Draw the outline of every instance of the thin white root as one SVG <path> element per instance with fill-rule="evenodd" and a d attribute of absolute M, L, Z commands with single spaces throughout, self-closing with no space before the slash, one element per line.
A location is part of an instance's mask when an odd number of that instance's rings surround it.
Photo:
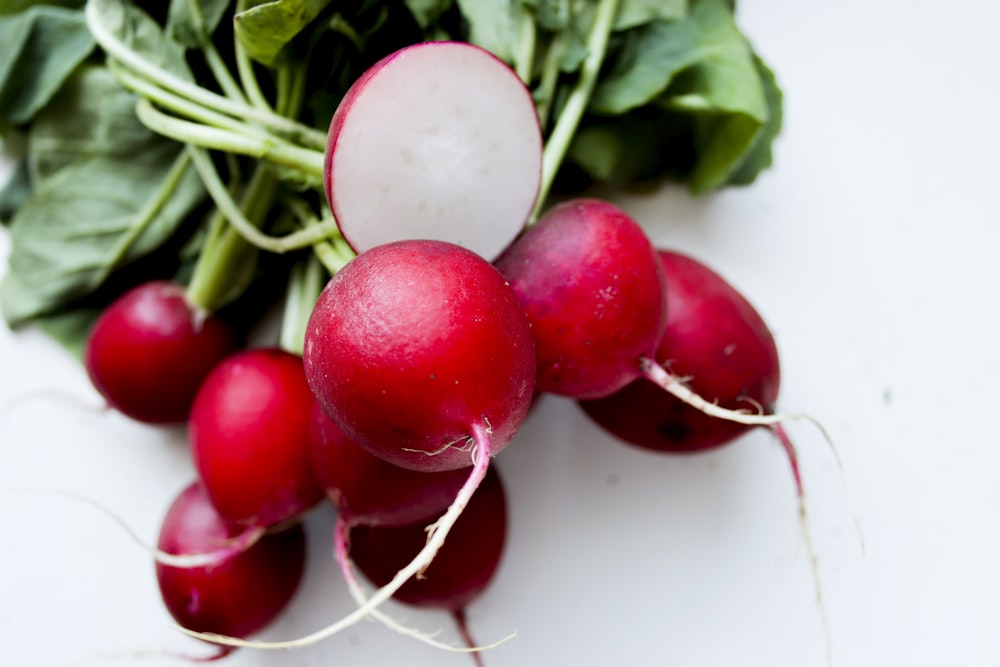
<path fill-rule="evenodd" d="M 813 418 L 804 414 L 769 414 L 724 408 L 703 398 L 690 389 L 681 378 L 673 375 L 652 359 L 645 357 L 640 360 L 640 367 L 643 377 L 653 382 L 678 399 L 710 416 L 747 425 L 771 425 L 792 419 L 807 420 L 815 424 L 825 435 L 827 431 Z"/>
<path fill-rule="evenodd" d="M 296 639 L 281 641 L 250 640 L 212 633 L 197 632 L 177 625 L 177 629 L 190 636 L 210 642 L 230 646 L 272 650 L 302 648 L 319 642 L 359 622 L 389 598 L 412 577 L 431 563 L 445 541 L 448 534 L 485 476 L 490 462 L 491 448 L 486 429 L 476 423 L 472 428 L 476 446 L 472 453 L 473 465 L 469 477 L 457 494 L 455 499 L 438 521 L 426 544 L 410 563 L 396 573 L 389 583 L 375 591 L 367 601 L 349 614 L 322 629 Z"/>
<path fill-rule="evenodd" d="M 251 547 L 266 534 L 266 529 L 259 527 L 249 528 L 235 537 L 221 542 L 218 549 L 210 552 L 185 554 L 172 554 L 161 550 L 145 542 L 126 521 L 110 508 L 95 500 L 82 494 L 66 490 L 23 487 L 3 487 L 3 490 L 8 491 L 67 497 L 95 508 L 120 526 L 128 537 L 138 546 L 151 553 L 156 562 L 168 566 L 187 569 L 207 566 L 216 564 Z"/>
<path fill-rule="evenodd" d="M 412 638 L 439 649 L 455 652 L 468 653 L 489 650 L 515 637 L 515 632 L 491 644 L 478 646 L 458 646 L 435 639 L 442 630 L 428 633 L 408 626 L 375 608 L 371 613 L 371 617 L 397 633 Z M 359 607 L 367 603 L 368 599 L 355 573 L 348 549 L 350 524 L 341 518 L 337 524 L 335 542 L 335 557 L 350 594 Z"/>

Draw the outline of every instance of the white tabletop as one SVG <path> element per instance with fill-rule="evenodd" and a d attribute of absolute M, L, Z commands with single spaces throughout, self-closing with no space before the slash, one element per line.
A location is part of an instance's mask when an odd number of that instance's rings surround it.
<path fill-rule="evenodd" d="M 1000 665 L 1000 439 L 994 429 L 1000 373 L 1000 268 L 999 130 L 1000 8 L 990 1 L 740 2 L 739 22 L 777 73 L 786 95 L 786 127 L 776 146 L 776 165 L 753 185 L 694 200 L 676 187 L 618 199 L 661 243 L 689 252 L 719 270 L 753 301 L 775 332 L 784 368 L 780 409 L 811 413 L 828 427 L 844 464 L 844 477 L 820 434 L 806 422 L 788 426 L 800 450 L 834 666 Z M 481 643 L 518 635 L 483 657 L 487 666 L 580 665 L 799 667 L 826 664 L 827 644 L 786 460 L 767 431 L 754 432 L 720 451 L 691 457 L 659 456 L 620 445 L 596 429 L 571 402 L 549 397 L 497 461 L 511 494 L 511 530 L 503 567 L 488 594 L 469 609 L 471 628 Z M 156 652 L 207 652 L 172 628 L 158 596 L 150 557 L 103 513 L 52 491 L 77 492 L 112 508 L 147 541 L 154 541 L 162 513 L 193 474 L 181 429 L 147 428 L 92 408 L 100 403 L 77 362 L 36 331 L 0 331 L 0 629 L 5 665 L 180 665 Z M 471 666 L 469 656 L 442 653 L 365 622 L 318 646 L 290 653 L 236 651 L 228 665 Z M 304 587 L 286 614 L 260 637 L 283 640 L 316 629 L 352 607 L 330 561 L 331 514 L 319 511 L 308 518 L 311 564 Z M 385 608 L 416 626 L 455 636 L 447 616 L 390 604 Z M 9 252 L 6 231 L 0 230 L 0 255 Z"/>

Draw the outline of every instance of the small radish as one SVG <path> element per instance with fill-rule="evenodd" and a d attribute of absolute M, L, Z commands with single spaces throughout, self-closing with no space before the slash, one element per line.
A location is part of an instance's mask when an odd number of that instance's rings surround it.
<path fill-rule="evenodd" d="M 204 378 L 218 362 L 234 349 L 234 334 L 229 325 L 217 317 L 203 314 L 190 303 L 182 286 L 167 281 L 154 281 L 137 286 L 117 299 L 99 317 L 88 336 L 84 354 L 84 365 L 92 383 L 112 407 L 131 418 L 146 423 L 171 423 L 186 421 L 197 390 Z"/>
<path fill-rule="evenodd" d="M 401 525 L 427 520 L 440 514 L 449 506 L 469 475 L 464 469 L 437 472 L 422 472 L 401 468 L 389 463 L 350 441 L 316 402 L 313 412 L 309 452 L 313 470 L 337 511 L 339 520 L 352 525 Z"/>
<path fill-rule="evenodd" d="M 775 415 L 757 415 L 721 408 L 700 397 L 655 361 L 656 350 L 667 324 L 667 286 L 661 262 L 651 242 L 637 222 L 613 204 L 595 199 L 573 199 L 550 209 L 494 262 L 511 283 L 530 319 L 537 349 L 537 390 L 580 399 L 596 399 L 611 394 L 639 378 L 648 378 L 665 390 L 713 417 L 753 424 L 778 422 L 782 417 Z"/>
<path fill-rule="evenodd" d="M 398 601 L 418 607 L 440 609 L 451 612 L 469 648 L 475 646 L 466 624 L 465 611 L 469 604 L 482 595 L 493 579 L 499 567 L 507 535 L 507 507 L 503 484 L 495 466 L 491 469 L 450 533 L 448 540 L 421 576 L 410 580 L 392 595 Z M 392 526 L 358 525 L 351 530 L 348 538 L 350 559 L 373 584 L 382 586 L 421 549 L 427 539 L 423 523 Z"/>
<path fill-rule="evenodd" d="M 157 562 L 156 575 L 162 598 L 168 611 L 182 628 L 189 631 L 218 633 L 239 637 L 246 637 L 262 629 L 274 620 L 290 602 L 303 576 L 306 558 L 305 537 L 301 524 L 295 524 L 281 531 L 265 535 L 248 548 L 211 565 L 200 567 L 177 567 Z M 158 544 L 160 551 L 179 556 L 209 552 L 239 536 L 244 529 L 225 522 L 214 509 L 201 485 L 195 482 L 182 491 L 170 506 L 162 524 Z M 219 657 L 230 652 L 232 647 L 223 647 Z"/>
<path fill-rule="evenodd" d="M 334 114 L 329 131 L 324 174 L 326 196 L 345 240 L 359 253 L 388 242 L 415 238 L 445 240 L 465 247 L 492 260 L 522 230 L 534 206 L 541 180 L 542 138 L 536 110 L 530 91 L 507 65 L 483 48 L 460 42 L 424 42 L 391 53 L 367 70 L 351 87 Z"/>
<path fill-rule="evenodd" d="M 247 526 L 268 527 L 283 523 L 300 515 L 321 501 L 325 494 L 313 474 L 308 456 L 311 416 L 315 400 L 306 381 L 301 357 L 277 348 L 259 348 L 239 352 L 222 361 L 205 379 L 193 404 L 189 424 L 189 436 L 192 454 L 198 476 L 217 511 L 226 521 Z"/>
<path fill-rule="evenodd" d="M 707 399 L 733 410 L 751 405 L 766 413 L 773 413 L 780 387 L 780 368 L 777 346 L 767 325 L 748 300 L 720 275 L 704 264 L 684 254 L 662 249 L 657 252 L 666 275 L 667 325 L 655 353 L 655 360 L 678 376 L 687 377 L 690 388 Z M 611 395 L 597 399 L 579 401 L 583 410 L 601 426 L 628 443 L 649 449 L 672 452 L 689 452 L 715 448 L 736 439 L 753 426 L 711 417 L 663 391 L 651 381 L 638 379 Z"/>
<path fill-rule="evenodd" d="M 530 325 L 513 291 L 497 269 L 477 254 L 454 244 L 427 239 L 387 243 L 360 254 L 334 275 L 321 294 L 307 326 L 304 348 L 305 370 L 310 386 L 328 415 L 350 440 L 384 459 L 410 469 L 435 472 L 467 468 L 468 477 L 445 512 L 427 529 L 424 547 L 381 588 L 349 615 L 307 636 L 285 641 L 263 642 L 213 635 L 194 635 L 227 645 L 274 649 L 300 647 L 320 641 L 365 618 L 409 580 L 430 565 L 488 471 L 491 457 L 508 445 L 525 419 L 533 395 L 535 358 Z"/>

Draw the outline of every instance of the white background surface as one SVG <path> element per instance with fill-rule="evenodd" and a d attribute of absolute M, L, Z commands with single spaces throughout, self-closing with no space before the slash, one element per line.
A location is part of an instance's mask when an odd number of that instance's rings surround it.
<path fill-rule="evenodd" d="M 738 20 L 776 71 L 786 94 L 786 126 L 776 148 L 776 166 L 753 186 L 695 201 L 673 188 L 620 200 L 661 243 L 690 252 L 721 271 L 755 303 L 776 334 L 783 360 L 782 410 L 810 412 L 829 426 L 845 465 L 845 485 L 824 442 L 808 424 L 789 427 L 801 453 L 835 666 L 1000 665 L 1000 445 L 995 420 L 1000 372 L 997 249 L 1000 245 L 998 86 L 1000 8 L 991 2 L 743 0 Z M 549 398 L 498 461 L 511 495 L 511 534 L 503 567 L 489 594 L 469 610 L 474 633 L 484 643 L 516 631 L 518 637 L 484 656 L 488 667 L 544 665 L 824 666 L 826 646 L 786 461 L 772 437 L 760 431 L 716 453 L 683 458 L 659 456 L 624 447 L 596 431 L 570 402 Z M 0 331 L 0 601 L 0 633 L 5 665 L 182 665 L 157 651 L 202 651 L 201 645 L 174 632 L 160 603 L 149 557 L 103 514 L 65 497 L 11 492 L 12 485 L 74 491 L 111 506 L 149 542 L 170 500 L 193 477 L 181 430 L 152 429 L 79 406 L 98 404 L 78 364 L 37 333 Z M 290 653 L 237 652 L 228 661 L 237 665 L 472 665 L 468 656 L 444 654 L 365 623 L 317 647 Z M 330 514 L 310 516 L 311 560 L 306 585 L 282 620 L 261 636 L 285 639 L 319 627 L 351 608 L 329 561 Z M 418 626 L 453 633 L 447 617 L 389 606 Z M 862 554 L 854 519 L 866 539 Z"/>

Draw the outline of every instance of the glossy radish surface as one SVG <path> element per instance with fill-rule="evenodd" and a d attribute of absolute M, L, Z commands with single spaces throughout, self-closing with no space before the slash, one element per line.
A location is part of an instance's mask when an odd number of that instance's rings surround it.
<path fill-rule="evenodd" d="M 534 346 L 528 321 L 515 295 L 501 274 L 480 256 L 453 244 L 436 241 L 406 241 L 380 246 L 358 256 L 332 278 L 320 296 L 307 327 L 304 355 L 306 376 L 323 409 L 352 441 L 395 465 L 429 473 L 471 466 L 474 430 L 479 429 L 488 435 L 491 453 L 498 453 L 510 442 L 526 416 L 532 395 L 535 373 Z"/>
<path fill-rule="evenodd" d="M 393 594 L 395 599 L 411 605 L 457 611 L 462 610 L 485 591 L 499 567 L 507 535 L 507 508 L 505 492 L 498 470 L 493 465 L 453 528 L 445 544 L 421 577 L 411 579 Z M 377 586 L 383 585 L 420 550 L 426 540 L 425 526 L 423 522 L 400 526 L 357 526 L 350 531 L 350 556 L 361 572 Z"/>
<path fill-rule="evenodd" d="M 192 407 L 189 429 L 190 446 L 197 473 L 218 512 L 228 521 L 249 526 L 273 526 L 298 516 L 321 501 L 324 494 L 312 471 L 308 455 L 312 409 L 315 401 L 306 381 L 301 357 L 276 348 L 257 348 L 234 354 L 219 364 L 205 380 Z"/>
<path fill-rule="evenodd" d="M 349 440 L 317 403 L 314 408 L 309 452 L 314 472 L 338 512 L 338 518 L 351 524 L 398 525 L 428 520 L 444 511 L 451 503 L 469 475 L 465 469 L 436 472 L 419 472 L 398 467 L 376 456 Z"/>
<path fill-rule="evenodd" d="M 156 576 L 166 608 L 181 627 L 194 631 L 218 633 L 230 636 L 245 637 L 259 631 L 273 621 L 292 599 L 303 576 L 306 556 L 305 535 L 301 526 L 296 524 L 280 532 L 266 535 L 245 550 L 216 564 L 203 567 L 178 567 L 156 563 Z M 239 535 L 245 529 L 226 523 L 214 509 L 200 484 L 194 483 L 183 490 L 172 503 L 162 523 L 158 544 L 159 550 L 176 555 L 207 553 Z"/>
<path fill-rule="evenodd" d="M 773 414 L 780 387 L 780 369 L 778 352 L 773 336 L 762 318 L 746 298 L 713 269 L 693 258 L 678 252 L 660 249 L 658 253 L 665 270 L 668 302 L 667 327 L 656 351 L 656 360 L 676 375 L 687 378 L 688 385 L 701 396 L 729 409 L 752 408 Z M 601 426 L 626 442 L 649 449 L 680 452 L 710 449 L 732 441 L 753 426 L 712 417 L 674 397 L 646 379 L 640 379 L 608 397 L 579 402 L 584 411 Z"/>
<path fill-rule="evenodd" d="M 531 321 L 536 344 L 538 390 L 578 398 L 603 396 L 618 390 L 641 375 L 640 359 L 652 356 L 666 324 L 666 291 L 661 264 L 649 239 L 638 223 L 615 205 L 594 199 L 576 199 L 553 207 L 494 262 L 509 280 Z"/>
<path fill-rule="evenodd" d="M 201 314 L 188 302 L 183 286 L 165 281 L 153 281 L 134 288 L 120 297 L 103 312 L 89 333 L 84 352 L 84 364 L 92 383 L 113 408 L 138 421 L 149 423 L 171 423 L 186 421 L 198 387 L 215 365 L 234 348 L 234 334 L 229 325 L 216 317 Z"/>
<path fill-rule="evenodd" d="M 330 125 L 324 176 L 327 198 L 345 239 L 358 253 L 391 241 L 419 238 L 451 241 L 492 260 L 521 231 L 533 208 L 541 178 L 542 141 L 537 115 L 530 92 L 507 65 L 480 47 L 457 42 L 427 42 L 406 47 L 383 58 L 358 79 L 339 105 Z"/>

